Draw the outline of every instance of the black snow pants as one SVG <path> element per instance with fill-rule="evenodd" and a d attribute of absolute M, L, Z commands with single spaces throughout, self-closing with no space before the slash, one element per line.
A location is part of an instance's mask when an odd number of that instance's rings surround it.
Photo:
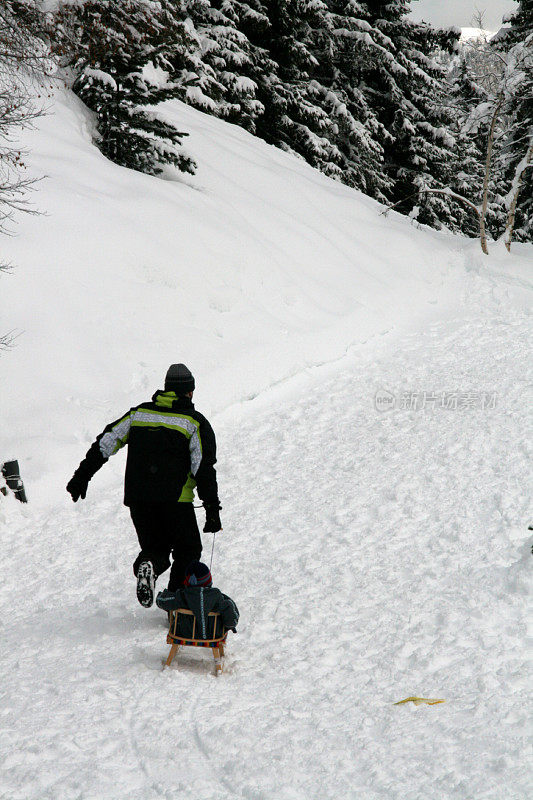
<path fill-rule="evenodd" d="M 170 552 L 173 558 L 168 587 L 170 591 L 175 591 L 183 585 L 186 569 L 191 561 L 199 560 L 202 552 L 202 543 L 192 502 L 139 503 L 130 506 L 130 514 L 136 530 L 141 550 L 133 565 L 134 573 L 136 577 L 140 563 L 148 560 L 152 562 L 157 577 L 166 571 L 170 565 Z"/>

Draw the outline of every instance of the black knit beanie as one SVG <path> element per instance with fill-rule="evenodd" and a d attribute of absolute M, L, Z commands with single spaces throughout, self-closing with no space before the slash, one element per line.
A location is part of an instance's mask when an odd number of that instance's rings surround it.
<path fill-rule="evenodd" d="M 173 391 L 178 395 L 185 395 L 195 390 L 195 381 L 193 376 L 189 369 L 183 363 L 178 364 L 172 364 L 168 369 L 166 374 L 164 387 L 166 391 Z"/>

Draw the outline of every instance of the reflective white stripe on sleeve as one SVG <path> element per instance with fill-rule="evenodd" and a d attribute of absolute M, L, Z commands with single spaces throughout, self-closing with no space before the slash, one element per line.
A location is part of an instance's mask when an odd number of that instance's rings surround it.
<path fill-rule="evenodd" d="M 202 454 L 200 440 L 197 428 L 195 428 L 194 432 L 191 437 L 189 442 L 189 446 L 191 461 L 191 472 L 193 476 L 195 476 L 202 460 Z"/>
<path fill-rule="evenodd" d="M 113 429 L 102 436 L 99 443 L 100 450 L 103 457 L 107 459 L 119 449 L 125 442 L 128 436 L 131 425 L 130 415 L 128 415 L 113 427 Z"/>

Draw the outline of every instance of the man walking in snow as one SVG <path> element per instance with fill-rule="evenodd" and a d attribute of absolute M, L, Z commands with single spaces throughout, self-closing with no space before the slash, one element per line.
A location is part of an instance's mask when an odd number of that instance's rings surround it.
<path fill-rule="evenodd" d="M 215 533 L 221 529 L 216 471 L 216 444 L 214 432 L 206 418 L 195 409 L 192 400 L 195 383 L 193 375 L 184 364 L 173 364 L 168 369 L 163 390 L 155 393 L 151 401 L 132 408 L 123 416 L 106 427 L 92 445 L 66 487 L 74 502 L 85 498 L 89 481 L 111 455 L 127 444 L 128 450 L 125 477 L 124 504 L 128 506 L 137 534 L 141 550 L 133 565 L 134 574 L 137 578 L 137 597 L 142 606 L 149 607 L 153 604 L 155 581 L 170 565 L 170 552 L 173 558 L 168 587 L 173 593 L 182 586 L 187 565 L 201 557 L 202 545 L 193 505 L 193 492 L 195 487 L 207 513 L 203 531 Z"/>

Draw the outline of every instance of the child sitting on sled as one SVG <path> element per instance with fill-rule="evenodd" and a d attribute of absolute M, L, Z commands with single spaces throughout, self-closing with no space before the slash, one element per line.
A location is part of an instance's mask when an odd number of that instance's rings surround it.
<path fill-rule="evenodd" d="M 196 638 L 209 639 L 212 633 L 208 615 L 211 611 L 220 613 L 223 625 L 227 629 L 236 632 L 236 626 L 239 619 L 239 613 L 236 605 L 233 600 L 212 585 L 212 577 L 209 568 L 202 562 L 194 561 L 187 567 L 184 585 L 174 592 L 165 589 L 157 595 L 156 602 L 158 607 L 168 612 L 181 608 L 190 609 L 196 619 Z M 185 638 L 191 637 L 193 624 L 192 617 L 180 618 L 180 625 L 187 627 L 187 630 L 181 629 L 175 632 Z"/>

